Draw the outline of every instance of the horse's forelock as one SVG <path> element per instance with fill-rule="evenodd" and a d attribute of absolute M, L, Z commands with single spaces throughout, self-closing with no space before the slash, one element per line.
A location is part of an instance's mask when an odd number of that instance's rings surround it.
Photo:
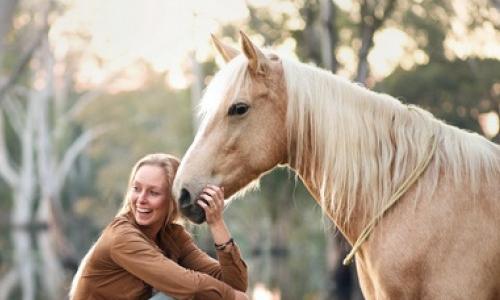
<path fill-rule="evenodd" d="M 200 124 L 206 124 L 216 113 L 221 106 L 224 106 L 224 101 L 228 99 L 228 96 L 233 96 L 237 94 L 244 78 L 244 73 L 246 69 L 248 61 L 246 59 L 243 55 L 239 55 L 228 63 L 218 72 L 216 74 L 207 87 L 198 106 L 198 115 L 201 120 Z"/>

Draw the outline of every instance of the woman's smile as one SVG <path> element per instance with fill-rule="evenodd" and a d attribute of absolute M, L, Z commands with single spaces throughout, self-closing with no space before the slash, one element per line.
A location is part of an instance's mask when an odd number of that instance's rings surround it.
<path fill-rule="evenodd" d="M 137 210 L 136 219 L 143 219 L 141 220 L 147 219 L 151 217 L 153 211 L 152 209 L 142 208 L 138 208 L 137 207 L 136 212 Z"/>

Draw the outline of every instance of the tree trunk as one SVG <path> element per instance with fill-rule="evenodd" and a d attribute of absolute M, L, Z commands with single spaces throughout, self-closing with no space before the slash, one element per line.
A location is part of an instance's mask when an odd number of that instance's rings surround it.
<path fill-rule="evenodd" d="M 12 232 L 12 238 L 15 254 L 15 264 L 20 276 L 22 295 L 23 300 L 35 300 L 35 272 L 34 253 L 30 235 L 28 228 L 14 228 Z"/>
<path fill-rule="evenodd" d="M 336 73 L 338 65 L 335 53 L 336 45 L 337 47 L 338 37 L 337 32 L 335 27 L 336 7 L 331 0 L 321 0 L 320 7 L 320 18 L 321 22 L 320 31 L 321 55 L 322 61 L 322 65 L 324 68 L 332 71 L 332 73 Z"/>
<path fill-rule="evenodd" d="M 17 270 L 13 267 L 0 281 L 0 300 L 8 300 L 11 292 L 17 283 L 19 279 L 19 275 Z"/>
<path fill-rule="evenodd" d="M 5 37 L 10 31 L 15 10 L 17 6 L 18 0 L 2 0 L 0 3 L 0 65 L 2 65 L 3 54 L 5 46 Z"/>
<path fill-rule="evenodd" d="M 11 218 L 11 223 L 13 228 L 12 235 L 15 256 L 14 259 L 15 268 L 18 270 L 21 283 L 22 295 L 22 300 L 32 300 L 35 296 L 35 275 L 34 252 L 29 230 L 32 217 L 32 210 L 34 199 L 35 178 L 34 173 L 34 160 L 33 149 L 34 145 L 33 141 L 34 121 L 34 107 L 33 103 L 29 102 L 26 117 L 26 123 L 21 137 L 22 151 L 21 169 L 19 173 L 20 181 L 17 186 L 12 186 L 13 196 L 14 201 Z"/>
<path fill-rule="evenodd" d="M 41 14 L 43 26 L 32 45 L 28 45 L 28 50 L 22 57 L 18 66 L 7 81 L 0 81 L 0 103 L 5 111 L 0 113 L 0 175 L 12 191 L 13 203 L 10 213 L 10 222 L 14 229 L 11 234 L 14 251 L 14 265 L 10 275 L 3 278 L 0 284 L 7 289 L 0 294 L 2 298 L 9 298 L 10 290 L 20 281 L 22 299 L 30 300 L 36 297 L 36 272 L 40 275 L 39 279 L 45 292 L 45 297 L 49 299 L 63 299 L 64 273 L 59 253 L 69 250 L 61 225 L 62 208 L 59 199 L 66 178 L 75 160 L 90 142 L 105 130 L 103 127 L 85 131 L 71 143 L 70 147 L 63 149 L 61 159 L 59 159 L 57 145 L 62 143 L 53 136 L 61 131 L 66 131 L 69 125 L 65 123 L 67 115 L 61 115 L 61 109 L 55 108 L 54 75 L 54 61 L 48 42 L 48 15 L 52 8 L 52 2 L 48 2 Z M 44 88 L 39 91 L 26 87 L 26 107 L 22 107 L 24 100 L 13 101 L 7 89 L 16 84 L 16 79 L 28 65 L 33 55 L 39 59 L 42 70 L 37 69 L 32 72 L 43 71 L 46 80 Z M 19 136 L 21 156 L 18 168 L 12 167 L 13 161 L 8 149 L 3 122 L 3 115 L 7 116 L 14 133 Z M 30 231 L 32 228 L 39 229 L 36 235 L 41 262 L 40 267 L 36 269 L 34 248 Z M 3 5 L 7 4 L 3 0 L 0 4 L 0 15 L 4 14 Z M 68 101 L 67 92 L 63 92 L 61 100 Z M 35 193 L 37 186 L 40 197 L 35 199 Z M 36 219 L 33 215 L 33 210 L 37 206 Z M 5 29 L 0 23 L 0 30 Z"/>
<path fill-rule="evenodd" d="M 361 46 L 359 50 L 358 57 L 357 75 L 356 76 L 355 81 L 365 84 L 369 73 L 369 65 L 367 59 L 369 52 L 373 46 L 373 39 L 377 30 L 381 28 L 384 23 L 390 16 L 394 10 L 396 4 L 396 0 L 387 0 L 387 3 L 384 7 L 384 1 L 363 0 L 361 4 L 359 29 L 360 29 Z M 377 6 L 383 6 L 379 11 L 383 11 L 382 15 L 376 15 Z"/>
<path fill-rule="evenodd" d="M 290 236 L 290 228 L 291 210 L 289 202 L 293 197 L 292 193 L 293 189 L 290 183 L 290 179 L 282 175 L 279 179 L 281 187 L 278 191 L 278 194 L 273 193 L 274 200 L 268 200 L 269 205 L 275 206 L 270 210 L 276 212 L 271 216 L 270 249 L 270 283 L 272 288 L 279 288 L 281 299 L 291 299 L 295 298 L 292 290 L 288 287 L 291 281 L 290 273 L 290 261 L 288 239 Z"/>
<path fill-rule="evenodd" d="M 43 201 L 39 205 L 44 207 L 39 209 L 37 219 L 47 223 L 47 227 L 41 230 L 37 231 L 36 237 L 37 237 L 38 248 L 41 258 L 40 278 L 46 294 L 49 299 L 61 299 L 63 296 L 64 271 L 56 249 L 58 245 L 57 240 L 54 236 L 58 233 L 57 226 L 50 207 L 51 201 L 48 199 Z M 45 274 L 50 274 L 50 276 L 46 276 Z"/>
<path fill-rule="evenodd" d="M 365 84 L 368 75 L 369 69 L 367 58 L 369 51 L 373 45 L 373 38 L 375 32 L 373 26 L 363 26 L 361 36 L 361 47 L 359 51 L 358 58 L 357 74 L 355 81 L 361 83 Z"/>

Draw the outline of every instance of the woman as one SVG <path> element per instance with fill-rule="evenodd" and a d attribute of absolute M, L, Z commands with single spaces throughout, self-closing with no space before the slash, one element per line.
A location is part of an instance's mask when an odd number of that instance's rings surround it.
<path fill-rule="evenodd" d="M 224 198 L 223 189 L 216 186 L 207 186 L 197 203 L 205 210 L 207 221 L 217 249 L 218 261 L 211 258 L 197 247 L 190 236 L 182 226 L 175 223 L 180 215 L 171 194 L 171 187 L 180 160 L 168 154 L 152 154 L 146 156 L 136 163 L 130 175 L 128 189 L 121 209 L 113 221 L 105 228 L 100 237 L 84 258 L 73 281 L 70 293 L 70 299 L 147 299 L 152 296 L 153 289 L 164 293 L 177 299 L 248 299 L 244 293 L 247 288 L 247 270 L 236 245 L 233 241 L 223 219 Z"/>

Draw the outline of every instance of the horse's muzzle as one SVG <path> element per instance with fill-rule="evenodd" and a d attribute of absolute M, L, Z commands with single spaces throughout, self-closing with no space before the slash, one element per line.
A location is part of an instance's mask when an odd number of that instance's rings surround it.
<path fill-rule="evenodd" d="M 200 224 L 206 221 L 206 217 L 205 212 L 202 207 L 197 204 L 192 202 L 192 198 L 188 190 L 184 189 L 181 190 L 181 194 L 178 201 L 179 208 L 182 214 L 189 219 L 192 223 Z"/>

